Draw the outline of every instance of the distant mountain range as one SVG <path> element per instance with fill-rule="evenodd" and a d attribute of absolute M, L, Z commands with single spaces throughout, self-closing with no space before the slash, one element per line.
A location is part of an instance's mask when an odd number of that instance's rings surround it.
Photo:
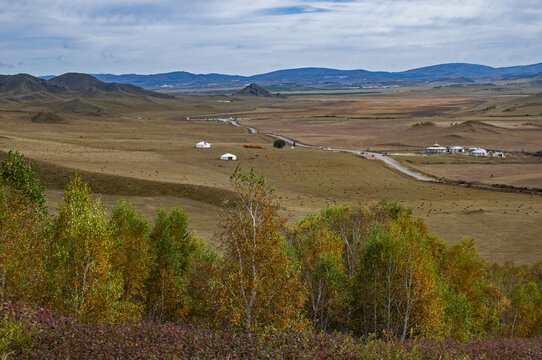
<path fill-rule="evenodd" d="M 464 63 L 450 63 L 418 68 L 400 72 L 390 72 L 358 70 L 341 70 L 325 68 L 308 68 L 288 69 L 250 76 L 215 74 L 195 74 L 182 71 L 150 75 L 128 74 L 119 75 L 107 74 L 90 74 L 103 82 L 109 82 L 130 84 L 144 88 L 163 92 L 185 90 L 203 90 L 240 89 L 254 82 L 275 90 L 290 90 L 300 88 L 361 88 L 403 86 L 411 86 L 427 84 L 451 84 L 476 83 L 518 79 L 518 76 L 531 75 L 542 72 L 542 63 L 530 65 L 495 68 L 488 66 Z M 45 76 L 41 79 L 49 79 L 53 76 Z"/>

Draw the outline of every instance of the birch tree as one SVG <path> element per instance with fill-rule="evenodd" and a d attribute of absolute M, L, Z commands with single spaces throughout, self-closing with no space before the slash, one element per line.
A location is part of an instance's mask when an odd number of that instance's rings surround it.
<path fill-rule="evenodd" d="M 107 214 L 105 210 L 98 201 L 92 201 L 89 186 L 82 182 L 80 176 L 76 174 L 68 182 L 64 195 L 64 202 L 58 209 L 59 214 L 54 223 L 49 248 L 49 254 L 47 267 L 49 279 L 46 294 L 46 303 L 56 310 L 75 314 L 85 320 L 98 320 L 115 321 L 134 316 L 133 309 L 130 305 L 121 301 L 123 291 L 122 276 L 113 270 L 111 259 L 113 247 L 112 233 L 108 223 Z"/>
<path fill-rule="evenodd" d="M 271 196 L 273 191 L 264 177 L 257 176 L 252 168 L 249 174 L 244 174 L 238 166 L 231 178 L 232 184 L 237 194 L 237 205 L 225 214 L 222 224 L 222 230 L 219 236 L 223 246 L 224 259 L 223 276 L 218 282 L 221 289 L 221 304 L 222 314 L 229 323 L 242 328 L 249 332 L 263 326 L 272 326 L 281 329 L 299 324 L 300 313 L 303 307 L 304 295 L 303 287 L 299 279 L 299 271 L 296 265 L 287 254 L 284 236 L 284 219 L 279 216 Z"/>

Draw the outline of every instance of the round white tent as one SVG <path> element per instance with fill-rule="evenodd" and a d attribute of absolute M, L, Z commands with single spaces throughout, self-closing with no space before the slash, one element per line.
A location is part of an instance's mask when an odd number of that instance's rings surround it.
<path fill-rule="evenodd" d="M 211 144 L 207 142 L 203 141 L 200 142 L 196 144 L 196 148 L 210 148 L 211 146 Z"/>
<path fill-rule="evenodd" d="M 464 153 L 465 151 L 463 147 L 459 146 L 452 146 L 449 150 L 450 153 Z"/>
<path fill-rule="evenodd" d="M 237 156 L 233 154 L 229 153 L 227 153 L 220 156 L 221 161 L 222 160 L 237 160 Z"/>
<path fill-rule="evenodd" d="M 438 143 L 436 143 L 432 146 L 426 147 L 426 153 L 431 154 L 439 154 L 446 153 L 448 148 L 440 146 Z"/>
<path fill-rule="evenodd" d="M 470 152 L 470 155 L 475 156 L 479 156 L 483 157 L 487 156 L 487 152 L 486 150 L 481 148 L 477 148 L 477 149 Z"/>

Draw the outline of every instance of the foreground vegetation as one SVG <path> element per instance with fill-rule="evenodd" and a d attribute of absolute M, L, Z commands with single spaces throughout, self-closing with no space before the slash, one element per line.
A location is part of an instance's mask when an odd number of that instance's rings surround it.
<path fill-rule="evenodd" d="M 109 324 L 86 323 L 75 318 L 40 308 L 30 308 L 5 297 L 0 302 L 1 325 L 0 334 L 8 327 L 12 330 L 12 345 L 10 358 L 37 359 L 91 359 L 95 358 L 110 359 L 365 359 L 420 359 L 462 359 L 485 359 L 489 360 L 512 359 L 539 359 L 542 354 L 542 338 L 518 339 L 487 339 L 464 342 L 449 339 L 437 341 L 420 339 L 401 342 L 371 338 L 362 340 L 346 334 L 267 330 L 256 335 L 194 326 L 186 323 L 162 323 L 143 320 L 137 323 Z M 0 342 L 0 349 L 5 352 L 4 342 Z"/>
<path fill-rule="evenodd" d="M 446 358 L 479 357 L 481 351 L 487 358 L 535 358 L 540 355 L 540 340 L 472 340 L 503 337 L 537 337 L 542 333 L 542 260 L 533 266 L 485 264 L 479 257 L 473 239 L 466 239 L 450 247 L 428 232 L 423 220 L 413 218 L 409 211 L 393 203 L 384 202 L 350 207 L 329 207 L 289 227 L 278 214 L 272 191 L 265 178 L 237 169 L 230 179 L 237 195 L 234 206 L 226 206 L 217 238 L 222 246 L 220 253 L 212 252 L 188 227 L 188 220 L 182 209 L 159 210 L 152 226 L 129 203 L 121 200 L 109 215 L 98 201 L 91 200 L 89 187 L 75 174 L 68 183 L 57 216 L 50 216 L 45 205 L 44 189 L 31 166 L 18 153 L 10 152 L 0 168 L 0 269 L 2 297 L 0 355 L 36 358 L 63 358 L 106 353 L 113 358 L 184 357 L 252 357 L 431 358 L 440 353 Z"/>

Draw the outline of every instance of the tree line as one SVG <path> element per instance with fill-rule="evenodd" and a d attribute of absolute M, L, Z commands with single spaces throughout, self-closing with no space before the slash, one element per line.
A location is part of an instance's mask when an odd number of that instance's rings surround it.
<path fill-rule="evenodd" d="M 230 179 L 237 196 L 235 203 L 224 211 L 216 237 L 220 248 L 212 249 L 190 229 L 183 209 L 159 210 L 151 224 L 128 202 L 120 200 L 109 213 L 100 202 L 91 198 L 91 190 L 76 173 L 69 181 L 56 216 L 49 214 L 42 184 L 32 165 L 16 152 L 9 152 L 0 167 L 0 292 L 91 322 L 120 322 L 150 319 L 158 322 L 183 321 L 203 326 L 229 328 L 250 332 L 295 329 L 322 332 L 341 331 L 368 338 L 374 336 L 385 339 L 450 338 L 465 340 L 487 337 L 530 337 L 542 334 L 542 260 L 533 265 L 490 264 L 480 259 L 474 239 L 465 239 L 449 247 L 428 231 L 423 220 L 412 216 L 411 211 L 388 201 L 352 206 L 331 206 L 292 225 L 279 215 L 273 196 L 274 188 L 252 170 L 246 174 L 238 167 Z"/>

